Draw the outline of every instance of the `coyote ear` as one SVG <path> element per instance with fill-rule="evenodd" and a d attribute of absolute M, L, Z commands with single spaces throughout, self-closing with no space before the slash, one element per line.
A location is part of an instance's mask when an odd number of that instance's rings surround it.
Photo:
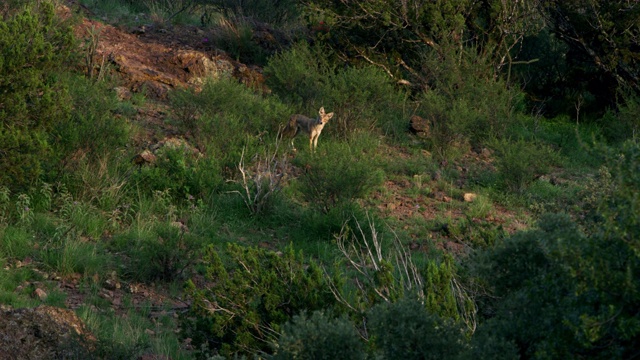
<path fill-rule="evenodd" d="M 334 113 L 332 112 L 326 115 L 327 117 L 327 119 L 331 119 L 334 115 Z"/>
<path fill-rule="evenodd" d="M 319 111 L 319 114 L 324 115 L 325 113 L 324 107 L 321 107 Z"/>

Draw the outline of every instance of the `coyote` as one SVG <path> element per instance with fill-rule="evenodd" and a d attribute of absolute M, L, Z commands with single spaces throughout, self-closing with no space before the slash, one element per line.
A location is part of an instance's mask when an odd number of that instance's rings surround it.
<path fill-rule="evenodd" d="M 323 128 L 332 117 L 333 117 L 334 113 L 325 113 L 324 107 L 319 108 L 319 116 L 314 119 L 298 114 L 291 116 L 289 122 L 284 129 L 282 133 L 283 135 L 291 138 L 291 146 L 295 151 L 294 141 L 295 137 L 302 131 L 309 135 L 309 144 L 310 150 L 314 152 L 317 147 L 318 138 Z"/>

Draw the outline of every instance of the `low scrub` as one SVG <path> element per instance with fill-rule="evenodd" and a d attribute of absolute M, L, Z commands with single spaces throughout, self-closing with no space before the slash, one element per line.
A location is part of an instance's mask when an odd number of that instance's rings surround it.
<path fill-rule="evenodd" d="M 115 248 L 125 253 L 127 257 L 127 265 L 124 271 L 125 277 L 144 282 L 151 282 L 155 280 L 172 281 L 183 275 L 188 268 L 194 264 L 203 245 L 203 240 L 199 237 L 189 233 L 177 223 L 171 223 L 165 224 L 157 223 L 147 230 L 137 231 L 131 231 L 117 237 L 114 241 Z"/>
<path fill-rule="evenodd" d="M 550 170 L 551 165 L 557 161 L 557 155 L 554 154 L 549 146 L 542 144 L 531 143 L 521 139 L 513 142 L 506 139 L 494 141 L 492 145 L 496 151 L 496 165 L 501 181 L 503 187 L 511 192 L 520 193 L 527 188 L 530 184 L 541 176 L 547 174 Z"/>
<path fill-rule="evenodd" d="M 301 194 L 303 198 L 314 208 L 326 213 L 336 206 L 363 198 L 372 190 L 383 183 L 384 174 L 376 165 L 376 160 L 356 147 L 350 147 L 348 143 L 332 142 L 325 142 L 323 147 L 315 154 L 300 154 L 296 160 L 298 166 L 307 169 L 298 179 Z"/>
<path fill-rule="evenodd" d="M 284 323 L 301 312 L 319 310 L 332 305 L 335 300 L 319 265 L 313 261 L 306 261 L 302 254 L 294 251 L 291 245 L 281 253 L 229 243 L 224 251 L 217 250 L 212 246 L 207 249 L 204 263 L 207 269 L 206 278 L 211 284 L 205 288 L 198 286 L 192 280 L 187 283 L 187 292 L 193 300 L 190 314 L 186 324 L 188 335 L 194 339 L 194 345 L 203 347 L 209 355 L 218 353 L 227 356 L 242 354 L 256 354 L 269 351 L 270 344 L 276 340 Z"/>

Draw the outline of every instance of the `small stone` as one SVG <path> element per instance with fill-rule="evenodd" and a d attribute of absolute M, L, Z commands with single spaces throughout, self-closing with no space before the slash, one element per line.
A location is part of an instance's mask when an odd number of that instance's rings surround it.
<path fill-rule="evenodd" d="M 465 203 L 466 202 L 473 202 L 477 197 L 477 195 L 473 193 L 466 193 L 463 195 Z"/>
<path fill-rule="evenodd" d="M 46 300 L 48 295 L 47 294 L 45 291 L 39 288 L 36 288 L 34 292 L 34 295 L 40 299 L 40 300 L 44 301 Z"/>
<path fill-rule="evenodd" d="M 121 285 L 119 281 L 112 279 L 109 279 L 105 280 L 105 288 L 109 289 L 110 290 L 115 290 L 120 289 Z"/>

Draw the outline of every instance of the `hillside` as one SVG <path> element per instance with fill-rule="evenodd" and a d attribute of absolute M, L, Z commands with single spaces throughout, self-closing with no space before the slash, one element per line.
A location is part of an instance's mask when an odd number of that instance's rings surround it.
<path fill-rule="evenodd" d="M 186 1 L 180 5 L 153 1 L 143 4 L 115 1 L 32 2 L 4 7 L 0 34 L 0 155 L 0 313 L 0 348 L 11 348 L 10 358 L 192 359 L 197 358 L 427 358 L 556 358 L 565 356 L 623 358 L 637 353 L 640 258 L 638 254 L 638 153 L 635 89 L 621 84 L 632 80 L 635 62 L 626 59 L 624 72 L 600 64 L 532 80 L 528 76 L 544 57 L 528 62 L 514 56 L 507 70 L 503 58 L 486 50 L 499 43 L 543 53 L 544 46 L 528 48 L 535 37 L 546 40 L 553 23 L 511 24 L 501 11 L 483 12 L 468 4 L 466 22 L 452 21 L 446 4 L 424 6 L 410 19 L 395 9 L 335 7 L 329 2 L 284 1 L 265 10 L 258 2 Z M 285 127 L 293 113 L 315 118 L 320 107 L 332 113 L 313 152 L 303 131 L 291 149 Z M 621 88 L 616 110 L 603 110 L 612 102 L 610 88 L 594 91 L 595 82 L 559 95 L 557 77 L 599 72 L 603 83 Z M 505 28 L 528 29 L 527 37 L 498 38 L 490 25 L 482 38 L 473 17 L 494 16 Z M 418 25 L 427 18 L 443 22 L 429 29 Z M 387 14 L 388 22 L 369 16 L 377 11 Z M 576 9 L 559 9 L 537 8 L 542 14 Z M 395 17 L 404 17 L 405 26 L 396 26 Z M 458 33 L 469 37 L 468 43 L 459 42 Z"/>

